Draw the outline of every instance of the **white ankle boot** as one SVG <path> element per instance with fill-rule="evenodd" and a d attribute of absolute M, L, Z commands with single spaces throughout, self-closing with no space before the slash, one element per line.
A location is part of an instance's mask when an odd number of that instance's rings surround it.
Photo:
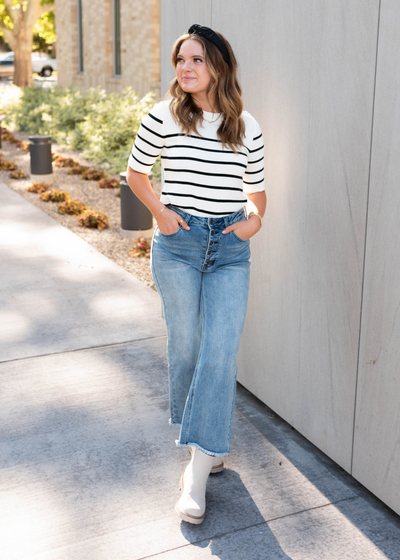
<path fill-rule="evenodd" d="M 181 495 L 175 506 L 175 511 L 181 519 L 194 524 L 200 524 L 204 519 L 206 512 L 206 488 L 208 477 L 212 468 L 215 458 L 202 452 L 199 448 L 194 448 L 192 454 L 192 458 L 181 477 L 180 482 Z"/>
<path fill-rule="evenodd" d="M 210 472 L 210 474 L 218 473 L 223 471 L 225 466 L 222 457 L 216 456 L 215 455 L 212 468 Z M 188 446 L 189 453 L 192 455 L 192 450 L 195 448 L 192 446 Z"/>

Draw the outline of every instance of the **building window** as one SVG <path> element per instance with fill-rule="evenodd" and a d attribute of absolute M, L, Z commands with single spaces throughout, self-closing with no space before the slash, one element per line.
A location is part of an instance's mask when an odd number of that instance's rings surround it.
<path fill-rule="evenodd" d="M 114 64 L 114 76 L 121 76 L 121 45 L 120 22 L 120 0 L 113 0 L 113 42 Z"/>
<path fill-rule="evenodd" d="M 83 73 L 84 69 L 83 58 L 83 37 L 82 14 L 82 0 L 77 0 L 78 16 L 78 47 L 79 69 L 79 73 Z"/>

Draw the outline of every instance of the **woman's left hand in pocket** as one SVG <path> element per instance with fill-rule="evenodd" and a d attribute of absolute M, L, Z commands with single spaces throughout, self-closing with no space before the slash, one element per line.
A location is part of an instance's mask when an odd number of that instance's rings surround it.
<path fill-rule="evenodd" d="M 246 240 L 250 238 L 258 232 L 261 228 L 260 219 L 256 216 L 251 216 L 249 219 L 238 221 L 224 229 L 222 232 L 224 234 L 234 231 L 237 236 L 244 240 Z"/>

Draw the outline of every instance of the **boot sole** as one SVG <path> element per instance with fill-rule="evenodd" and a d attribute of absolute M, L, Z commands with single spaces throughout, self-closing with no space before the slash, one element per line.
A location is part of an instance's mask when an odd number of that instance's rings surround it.
<path fill-rule="evenodd" d="M 175 510 L 180 519 L 193 524 L 198 524 L 202 523 L 204 519 L 206 514 L 206 509 L 204 512 L 201 516 L 194 516 L 185 512 L 181 511 L 178 506 L 178 502 L 175 505 Z M 180 486 L 181 494 L 178 500 L 180 499 L 183 493 L 183 488 L 184 488 L 183 484 L 184 476 L 184 471 L 181 476 L 180 481 Z"/>
<path fill-rule="evenodd" d="M 225 466 L 224 463 L 224 462 L 221 458 L 221 463 L 218 465 L 213 466 L 210 472 L 210 474 L 218 473 L 223 471 Z M 192 450 L 191 446 L 188 446 L 189 452 L 191 456 L 192 454 Z"/>

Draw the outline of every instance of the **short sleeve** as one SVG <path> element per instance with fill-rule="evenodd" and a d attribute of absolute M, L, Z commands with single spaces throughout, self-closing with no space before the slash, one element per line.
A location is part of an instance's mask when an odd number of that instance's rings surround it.
<path fill-rule="evenodd" d="M 148 174 L 157 158 L 160 154 L 164 146 L 163 124 L 164 118 L 164 104 L 161 102 L 154 106 L 151 110 L 143 119 L 139 128 L 128 163 L 129 166 L 134 170 L 141 173 Z"/>
<path fill-rule="evenodd" d="M 255 125 L 253 129 L 251 141 L 247 143 L 249 153 L 248 158 L 248 164 L 243 177 L 243 189 L 245 193 L 251 193 L 260 192 L 265 190 L 264 171 L 264 143 L 261 128 L 257 121 L 254 121 Z"/>

